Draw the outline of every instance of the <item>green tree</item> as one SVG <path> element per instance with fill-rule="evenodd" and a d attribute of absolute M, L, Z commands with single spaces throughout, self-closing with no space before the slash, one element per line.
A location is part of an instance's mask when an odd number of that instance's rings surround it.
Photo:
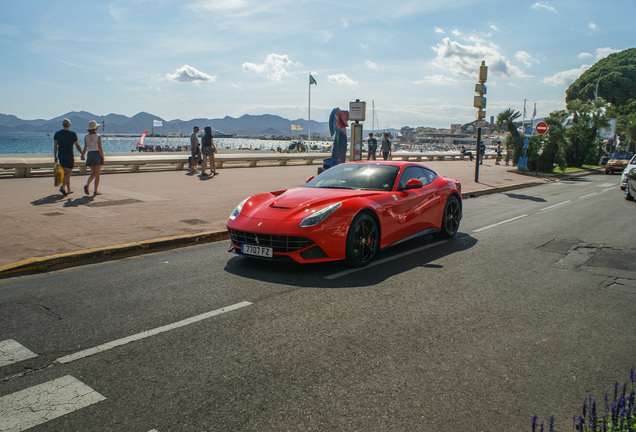
<path fill-rule="evenodd" d="M 541 138 L 541 147 L 543 150 L 542 155 L 538 158 L 539 170 L 543 172 L 552 172 L 555 164 L 562 170 L 566 168 L 565 151 L 567 144 L 565 136 L 566 132 L 564 123 L 568 116 L 567 110 L 559 110 L 550 113 L 549 117 L 544 119 L 548 126 L 548 131 Z"/>
<path fill-rule="evenodd" d="M 598 62 L 580 76 L 566 91 L 566 104 L 578 99 L 587 103 L 601 97 L 618 110 L 618 114 L 625 115 L 635 112 L 636 106 L 636 47 L 621 52 L 612 54 Z"/>
<path fill-rule="evenodd" d="M 602 143 L 597 137 L 598 130 L 602 127 L 607 126 L 608 122 L 605 116 L 607 105 L 604 100 L 598 99 L 591 102 L 585 103 L 578 99 L 568 102 L 567 106 L 567 110 L 569 118 L 567 122 L 568 129 L 565 134 L 569 144 L 564 155 L 568 166 L 580 167 L 584 164 L 589 163 L 593 163 L 597 160 L 602 148 Z"/>

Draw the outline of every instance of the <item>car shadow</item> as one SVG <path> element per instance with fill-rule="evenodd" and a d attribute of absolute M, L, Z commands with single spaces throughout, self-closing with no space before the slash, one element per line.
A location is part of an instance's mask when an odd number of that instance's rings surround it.
<path fill-rule="evenodd" d="M 543 198 L 536 197 L 522 194 L 507 193 L 503 194 L 507 196 L 510 198 L 523 200 L 527 200 L 537 202 L 547 202 L 547 200 Z"/>
<path fill-rule="evenodd" d="M 286 261 L 273 261 L 241 256 L 236 256 L 228 260 L 224 270 L 230 274 L 259 281 L 305 288 L 325 288 L 330 289 L 372 286 L 383 282 L 396 275 L 421 267 L 434 271 L 443 270 L 444 266 L 432 263 L 446 256 L 472 248 L 478 240 L 467 234 L 459 233 L 453 239 L 441 240 L 432 236 L 428 236 L 408 241 L 381 251 L 368 266 L 360 268 L 350 268 L 342 262 L 335 262 L 311 264 L 302 264 Z"/>

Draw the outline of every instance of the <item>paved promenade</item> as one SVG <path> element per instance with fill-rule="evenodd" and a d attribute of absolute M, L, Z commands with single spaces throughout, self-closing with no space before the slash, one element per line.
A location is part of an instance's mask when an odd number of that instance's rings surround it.
<path fill-rule="evenodd" d="M 225 223 L 230 213 L 241 200 L 256 193 L 302 186 L 306 178 L 317 173 L 318 164 L 308 165 L 252 167 L 219 169 L 219 175 L 213 178 L 204 178 L 182 171 L 164 171 L 133 173 L 115 173 L 102 175 L 100 189 L 103 194 L 96 197 L 84 195 L 83 188 L 88 176 L 75 174 L 71 179 L 73 193 L 65 197 L 53 186 L 53 176 L 21 178 L 0 178 L 0 191 L 2 224 L 0 230 L 2 241 L 0 252 L 0 276 L 64 267 L 192 244 L 227 239 Z M 516 188 L 555 180 L 514 173 L 503 164 L 497 166 L 492 158 L 480 166 L 480 183 L 474 183 L 475 161 L 449 161 L 424 163 L 442 175 L 457 178 L 461 181 L 464 195 L 490 193 L 507 188 Z"/>

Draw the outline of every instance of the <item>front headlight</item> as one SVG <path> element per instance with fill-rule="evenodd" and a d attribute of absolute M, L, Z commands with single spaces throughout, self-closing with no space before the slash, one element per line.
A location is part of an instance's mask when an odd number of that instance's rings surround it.
<path fill-rule="evenodd" d="M 244 200 L 239 204 L 236 207 L 232 212 L 230 216 L 230 220 L 235 220 L 241 212 L 242 208 L 245 203 L 249 198 L 247 198 Z"/>
<path fill-rule="evenodd" d="M 307 217 L 300 223 L 299 227 L 308 227 L 316 225 L 320 223 L 326 219 L 330 215 L 342 205 L 340 201 L 339 203 L 333 204 L 320 210 L 315 212 L 311 215 Z"/>

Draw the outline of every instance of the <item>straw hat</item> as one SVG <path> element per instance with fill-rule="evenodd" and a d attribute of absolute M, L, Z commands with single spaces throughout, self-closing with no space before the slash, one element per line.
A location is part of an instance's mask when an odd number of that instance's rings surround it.
<path fill-rule="evenodd" d="M 86 130 L 90 131 L 93 130 L 98 129 L 99 125 L 95 120 L 91 120 L 89 123 L 88 129 Z"/>

